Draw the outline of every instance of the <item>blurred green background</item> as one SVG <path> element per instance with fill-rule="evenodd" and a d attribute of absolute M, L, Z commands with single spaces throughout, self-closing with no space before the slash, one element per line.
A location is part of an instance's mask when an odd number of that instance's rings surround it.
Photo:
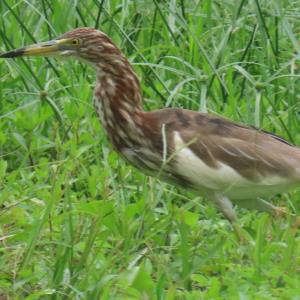
<path fill-rule="evenodd" d="M 284 219 L 274 219 L 267 214 L 238 210 L 239 220 L 249 238 L 246 244 L 239 244 L 229 225 L 214 207 L 198 196 L 145 176 L 128 165 L 113 151 L 106 138 L 92 106 L 92 91 L 95 80 L 93 70 L 77 61 L 37 58 L 0 60 L 0 299 L 211 299 L 282 299 L 293 300 L 300 299 L 300 243 L 293 215 L 299 214 L 299 192 L 276 196 L 272 201 L 278 205 L 285 206 L 292 215 Z M 0 0 L 0 25 L 1 51 L 51 39 L 69 30 L 83 26 L 96 27 L 109 35 L 127 56 L 141 79 L 145 110 L 167 107 L 179 107 L 210 112 L 279 134 L 291 142 L 300 145 L 299 94 L 299 48 L 298 40 L 300 20 L 299 1 L 227 0 L 222 1 L 194 0 L 79 1 L 34 0 L 26 1 Z"/>

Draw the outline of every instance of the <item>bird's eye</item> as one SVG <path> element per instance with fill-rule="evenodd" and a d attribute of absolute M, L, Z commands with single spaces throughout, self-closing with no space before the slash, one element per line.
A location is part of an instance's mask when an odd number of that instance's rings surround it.
<path fill-rule="evenodd" d="M 80 43 L 79 39 L 72 39 L 71 44 L 72 42 L 72 45 L 76 46 L 80 44 Z"/>

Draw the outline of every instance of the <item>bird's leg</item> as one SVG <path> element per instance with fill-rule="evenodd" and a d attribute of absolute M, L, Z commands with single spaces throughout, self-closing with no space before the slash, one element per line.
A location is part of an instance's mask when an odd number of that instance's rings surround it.
<path fill-rule="evenodd" d="M 225 196 L 218 194 L 211 194 L 209 198 L 215 205 L 224 216 L 229 220 L 236 235 L 238 239 L 241 243 L 244 243 L 246 239 L 244 234 L 243 234 L 240 226 L 236 223 L 237 218 L 232 204 L 230 200 Z"/>
<path fill-rule="evenodd" d="M 235 199 L 234 204 L 238 205 L 240 207 L 248 209 L 252 209 L 267 212 L 275 217 L 282 217 L 289 213 L 285 207 L 279 207 L 275 206 L 268 202 L 260 198 L 256 198 L 258 199 L 236 200 Z"/>
<path fill-rule="evenodd" d="M 240 207 L 248 209 L 255 210 L 264 211 L 269 213 L 275 216 L 279 215 L 278 216 L 282 215 L 284 210 L 281 208 L 277 207 L 266 201 L 262 199 L 258 198 L 254 199 L 248 199 L 238 200 L 234 200 L 234 204 L 238 205 Z"/>
<path fill-rule="evenodd" d="M 209 196 L 209 198 L 215 205 L 219 210 L 221 212 L 222 212 L 225 217 L 232 223 L 237 219 L 233 206 L 230 200 L 226 197 L 222 195 L 218 194 L 213 194 Z"/>

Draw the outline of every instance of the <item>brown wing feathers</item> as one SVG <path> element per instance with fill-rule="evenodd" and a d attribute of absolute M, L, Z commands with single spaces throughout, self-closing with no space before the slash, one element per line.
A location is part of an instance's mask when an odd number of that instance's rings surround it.
<path fill-rule="evenodd" d="M 295 163 L 299 164 L 300 159 L 299 150 L 283 139 L 270 133 L 234 123 L 219 117 L 182 109 L 165 109 L 147 113 L 160 122 L 159 127 L 164 123 L 169 132 L 178 131 L 184 141 L 193 152 L 206 164 L 212 168 L 218 168 L 221 162 L 232 168 L 245 178 L 255 181 L 259 180 L 260 176 L 266 176 L 270 174 L 281 176 L 292 176 L 295 171 Z"/>

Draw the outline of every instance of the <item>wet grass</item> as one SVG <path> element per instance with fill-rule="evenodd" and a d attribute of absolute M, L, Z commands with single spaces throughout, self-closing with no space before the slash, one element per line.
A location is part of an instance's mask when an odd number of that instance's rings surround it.
<path fill-rule="evenodd" d="M 250 240 L 244 245 L 239 244 L 229 225 L 215 209 L 201 197 L 145 176 L 128 165 L 113 151 L 106 138 L 92 106 L 93 71 L 79 62 L 37 58 L 26 59 L 0 60 L 0 299 L 241 299 L 300 299 L 300 242 L 293 216 L 276 220 L 266 214 L 239 210 L 239 222 Z M 52 38 L 76 27 L 86 26 L 99 28 L 108 34 L 124 52 L 133 64 L 142 82 L 145 110 L 171 106 L 211 112 L 279 134 L 293 143 L 300 145 L 298 57 L 300 53 L 298 42 L 299 28 L 299 1 L 209 1 L 91 1 L 24 1 L 2 0 L 0 4 L 0 27 L 1 51 Z M 299 214 L 299 192 L 295 191 L 289 194 L 276 196 L 272 201 L 278 205 L 285 206 L 291 214 Z"/>

